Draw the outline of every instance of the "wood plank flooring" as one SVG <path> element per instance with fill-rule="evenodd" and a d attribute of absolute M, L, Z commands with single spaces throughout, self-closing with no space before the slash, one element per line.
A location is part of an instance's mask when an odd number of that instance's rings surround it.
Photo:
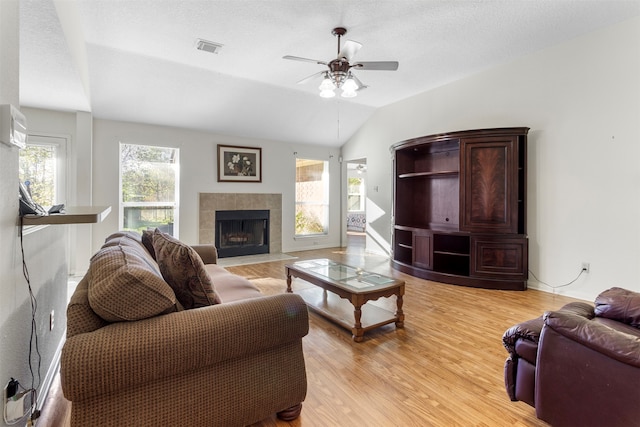
<path fill-rule="evenodd" d="M 308 392 L 300 418 L 292 422 L 283 422 L 273 417 L 251 426 L 256 427 L 403 426 L 546 426 L 544 422 L 537 419 L 533 408 L 521 402 L 510 402 L 504 389 L 503 366 L 507 354 L 501 343 L 502 333 L 515 323 L 539 316 L 546 310 L 554 310 L 575 299 L 533 290 L 523 292 L 486 290 L 437 283 L 415 278 L 391 269 L 386 258 L 364 252 L 361 244 L 344 248 L 328 249 L 291 253 L 299 259 L 328 258 L 407 281 L 404 301 L 405 326 L 402 330 L 390 325 L 366 333 L 363 343 L 353 342 L 349 331 L 315 314 L 310 313 L 310 332 L 303 342 L 308 379 Z M 284 266 L 292 260 L 232 267 L 228 267 L 229 271 L 249 278 L 259 284 L 265 293 L 285 292 Z M 52 423 L 47 422 L 47 409 L 64 401 L 59 392 L 57 397 L 49 399 L 39 426 L 68 426 L 68 417 L 59 417 Z M 374 302 L 393 309 L 396 301 L 389 299 Z M 294 281 L 294 289 L 305 284 Z"/>

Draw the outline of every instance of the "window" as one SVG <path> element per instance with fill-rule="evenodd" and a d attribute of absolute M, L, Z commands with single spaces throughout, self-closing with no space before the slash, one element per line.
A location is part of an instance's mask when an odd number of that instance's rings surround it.
<path fill-rule="evenodd" d="M 141 232 L 146 229 L 153 229 L 157 228 L 178 238 L 177 222 L 178 218 L 179 183 L 179 149 L 128 144 L 120 143 L 120 225 L 122 229 Z"/>
<path fill-rule="evenodd" d="M 43 206 L 51 206 L 58 203 L 64 203 L 66 198 L 65 191 L 66 138 L 37 135 L 29 135 L 27 147 L 19 151 L 19 180 L 27 186 L 34 201 Z"/>
<path fill-rule="evenodd" d="M 348 177 L 348 184 L 347 208 L 349 212 L 359 212 L 364 211 L 364 179 L 359 177 Z"/>
<path fill-rule="evenodd" d="M 329 202 L 329 183 L 328 162 L 316 160 L 296 159 L 296 205 L 295 228 L 295 236 L 301 236 L 323 234 L 328 234 Z"/>

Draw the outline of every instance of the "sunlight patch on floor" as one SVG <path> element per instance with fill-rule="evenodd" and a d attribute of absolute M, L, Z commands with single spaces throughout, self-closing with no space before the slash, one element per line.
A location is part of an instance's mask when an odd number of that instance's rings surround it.
<path fill-rule="evenodd" d="M 243 265 L 255 264 L 276 261 L 294 259 L 298 258 L 287 254 L 281 253 L 276 254 L 265 254 L 223 258 L 218 259 L 217 264 L 223 267 L 227 267 Z"/>

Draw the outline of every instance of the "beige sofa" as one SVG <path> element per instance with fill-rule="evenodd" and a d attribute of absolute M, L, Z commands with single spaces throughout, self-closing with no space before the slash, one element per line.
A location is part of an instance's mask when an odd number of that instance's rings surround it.
<path fill-rule="evenodd" d="M 123 231 L 107 238 L 104 247 L 93 256 L 89 269 L 72 296 L 67 312 L 67 338 L 62 351 L 60 375 L 64 396 L 72 402 L 71 426 L 242 426 L 254 423 L 276 414 L 282 419 L 291 420 L 299 416 L 307 385 L 301 339 L 308 333 L 307 307 L 299 296 L 286 293 L 265 297 L 247 279 L 231 274 L 217 264 L 214 246 L 189 247 L 156 230 L 142 235 Z"/>

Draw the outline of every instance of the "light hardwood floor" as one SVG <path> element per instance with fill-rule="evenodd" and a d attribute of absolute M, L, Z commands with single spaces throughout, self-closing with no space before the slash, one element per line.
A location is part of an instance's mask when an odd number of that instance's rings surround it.
<path fill-rule="evenodd" d="M 314 314 L 310 314 L 310 332 L 303 342 L 308 380 L 308 392 L 300 418 L 292 422 L 284 422 L 272 417 L 251 427 L 293 426 L 298 427 L 357 426 L 546 426 L 544 422 L 536 419 L 534 409 L 521 402 L 510 402 L 504 389 L 503 366 L 507 354 L 501 343 L 502 332 L 516 323 L 539 316 L 545 311 L 559 308 L 574 299 L 534 290 L 524 292 L 485 290 L 442 284 L 414 278 L 391 269 L 387 258 L 365 253 L 357 241 L 348 247 L 291 253 L 299 259 L 327 258 L 406 280 L 406 292 L 404 300 L 405 326 L 402 330 L 390 325 L 366 333 L 363 343 L 352 342 L 350 332 Z M 266 293 L 285 292 L 284 266 L 289 260 L 233 267 L 227 269 L 262 284 Z M 68 426 L 67 407 L 58 392 L 53 393 L 44 409 L 42 421 L 38 426 Z M 395 307 L 394 300 L 381 300 L 374 303 Z M 47 421 L 47 408 L 55 405 L 62 409 L 49 411 Z"/>

